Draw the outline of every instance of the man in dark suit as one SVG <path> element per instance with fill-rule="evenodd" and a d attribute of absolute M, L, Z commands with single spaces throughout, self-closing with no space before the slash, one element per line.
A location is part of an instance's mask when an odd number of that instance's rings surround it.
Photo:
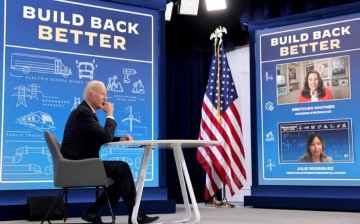
<path fill-rule="evenodd" d="M 115 131 L 117 124 L 113 116 L 113 104 L 107 101 L 107 93 L 104 83 L 95 80 L 88 83 L 84 90 L 83 95 L 84 101 L 70 114 L 65 127 L 63 140 L 61 146 L 61 152 L 64 157 L 68 159 L 77 160 L 91 158 L 98 158 L 100 148 L 103 144 L 114 141 L 125 140 L 132 140 L 132 136 L 126 135 L 122 139 L 114 137 Z M 135 204 L 136 190 L 130 167 L 126 162 L 120 161 L 103 161 L 107 176 L 113 179 L 115 183 L 107 188 L 107 192 L 109 196 L 112 208 L 116 207 L 121 196 L 125 205 L 129 212 L 129 224 L 131 224 L 131 215 Z M 87 209 L 82 217 L 83 220 L 97 224 L 102 222 L 99 213 L 100 209 L 106 204 L 106 197 L 104 191 L 93 205 Z M 150 217 L 140 212 L 137 221 L 140 223 L 149 223 L 157 220 L 160 217 Z M 96 113 L 100 109 L 106 113 L 107 118 L 104 127 L 100 125 Z"/>

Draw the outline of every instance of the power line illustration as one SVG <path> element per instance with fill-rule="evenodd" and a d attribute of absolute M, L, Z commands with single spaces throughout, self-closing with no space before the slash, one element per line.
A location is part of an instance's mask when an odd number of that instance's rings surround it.
<path fill-rule="evenodd" d="M 27 107 L 26 101 L 26 97 L 30 97 L 31 96 L 26 93 L 27 92 L 26 90 L 27 88 L 25 86 L 21 85 L 16 87 L 13 89 L 17 90 L 17 93 L 11 95 L 13 96 L 17 96 L 18 98 L 18 100 L 16 106 L 17 107 L 21 105 L 25 105 L 23 106 Z"/>
<path fill-rule="evenodd" d="M 27 86 L 29 87 L 28 91 L 30 92 L 30 99 L 34 99 L 38 100 L 38 96 L 37 98 L 38 93 L 41 93 L 41 91 L 37 90 L 41 87 L 40 86 L 34 83 Z"/>
<path fill-rule="evenodd" d="M 25 85 L 20 85 L 14 88 L 17 92 L 11 95 L 13 96 L 17 96 L 18 98 L 18 100 L 16 106 L 17 107 L 21 105 L 27 107 L 26 100 L 26 98 L 34 99 L 38 100 L 38 93 L 42 93 L 43 92 L 39 91 L 40 87 L 39 85 L 33 83 L 33 84 L 28 85 L 28 87 L 24 86 Z"/>

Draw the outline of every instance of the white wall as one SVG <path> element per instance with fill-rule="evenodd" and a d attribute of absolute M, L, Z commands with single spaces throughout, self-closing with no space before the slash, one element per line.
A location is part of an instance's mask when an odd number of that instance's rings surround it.
<path fill-rule="evenodd" d="M 240 112 L 242 124 L 243 132 L 243 144 L 245 151 L 246 168 L 247 182 L 243 188 L 231 197 L 230 192 L 226 188 L 225 196 L 229 202 L 230 201 L 243 202 L 244 195 L 250 195 L 250 188 L 252 183 L 251 162 L 251 134 L 250 111 L 250 67 L 249 46 L 245 46 L 232 49 L 227 49 L 227 57 L 228 61 L 233 77 L 236 87 L 239 99 L 240 99 Z"/>

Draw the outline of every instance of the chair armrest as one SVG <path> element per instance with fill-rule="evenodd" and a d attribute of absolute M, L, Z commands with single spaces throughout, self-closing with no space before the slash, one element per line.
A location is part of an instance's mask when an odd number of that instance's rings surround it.
<path fill-rule="evenodd" d="M 60 160 L 57 167 L 58 171 L 54 170 L 54 185 L 58 187 L 80 187 L 105 186 L 109 184 L 109 180 L 108 180 L 104 166 L 102 160 L 95 158 L 90 159 L 78 160 L 72 160 L 64 159 Z"/>

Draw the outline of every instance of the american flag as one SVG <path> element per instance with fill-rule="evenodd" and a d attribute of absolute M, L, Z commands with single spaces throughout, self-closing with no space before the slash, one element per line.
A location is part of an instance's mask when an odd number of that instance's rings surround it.
<path fill-rule="evenodd" d="M 239 101 L 235 86 L 224 50 L 222 40 L 221 43 L 215 46 L 215 51 L 212 60 L 208 82 L 202 105 L 202 117 L 200 125 L 199 140 L 214 140 L 222 142 L 219 146 L 203 147 L 198 147 L 197 158 L 206 173 L 206 179 L 205 200 L 208 200 L 223 187 L 223 183 L 227 186 L 232 196 L 241 189 L 246 181 L 245 160 L 245 154 L 243 146 L 242 127 L 239 111 Z"/>

